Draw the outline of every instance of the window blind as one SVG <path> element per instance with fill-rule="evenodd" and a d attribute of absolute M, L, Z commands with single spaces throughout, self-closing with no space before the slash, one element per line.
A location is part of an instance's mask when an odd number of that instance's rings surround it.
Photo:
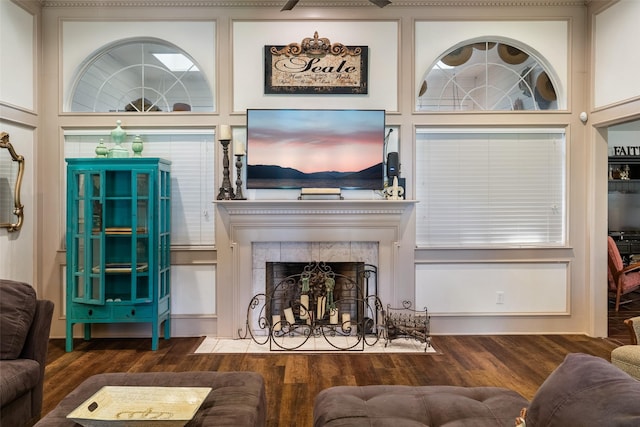
<path fill-rule="evenodd" d="M 143 157 L 160 157 L 171 161 L 171 245 L 214 245 L 215 240 L 214 229 L 214 211 L 213 202 L 216 196 L 214 187 L 215 145 L 214 131 L 166 130 L 159 131 L 126 129 L 128 136 L 123 146 L 130 150 L 130 141 L 136 135 L 140 135 L 143 141 Z M 65 157 L 95 157 L 95 148 L 101 138 L 106 144 L 110 149 L 113 145 L 108 134 L 91 131 L 65 131 Z"/>
<path fill-rule="evenodd" d="M 566 212 L 566 146 L 564 130 L 511 129 L 507 130 L 440 130 L 418 129 L 416 137 L 416 197 L 421 202 L 416 205 L 416 242 L 419 247 L 546 246 L 559 246 L 565 244 Z"/>

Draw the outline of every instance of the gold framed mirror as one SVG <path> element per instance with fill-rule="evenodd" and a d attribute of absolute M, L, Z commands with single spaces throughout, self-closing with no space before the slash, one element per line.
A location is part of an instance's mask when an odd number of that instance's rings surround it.
<path fill-rule="evenodd" d="M 20 201 L 20 191 L 22 179 L 24 171 L 24 156 L 18 155 L 9 140 L 9 134 L 1 131 L 0 136 L 0 228 L 6 228 L 10 232 L 20 230 L 23 222 L 23 206 Z M 17 220 L 13 218 L 16 216 Z"/>

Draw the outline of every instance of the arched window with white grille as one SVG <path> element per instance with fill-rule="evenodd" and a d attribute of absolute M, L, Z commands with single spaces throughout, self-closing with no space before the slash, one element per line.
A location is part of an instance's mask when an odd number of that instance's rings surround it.
<path fill-rule="evenodd" d="M 138 113 L 161 112 L 214 112 L 214 101 L 210 83 L 193 58 L 186 52 L 169 42 L 154 38 L 135 38 L 118 41 L 102 47 L 89 56 L 78 69 L 73 84 L 67 110 L 73 112 L 125 112 Z"/>
<path fill-rule="evenodd" d="M 558 110 L 557 86 L 553 71 L 535 51 L 515 41 L 504 42 L 493 39 L 465 41 L 450 48 L 441 55 L 425 73 L 416 95 L 416 111 L 441 111 L 445 112 L 458 111 L 523 111 Z"/>

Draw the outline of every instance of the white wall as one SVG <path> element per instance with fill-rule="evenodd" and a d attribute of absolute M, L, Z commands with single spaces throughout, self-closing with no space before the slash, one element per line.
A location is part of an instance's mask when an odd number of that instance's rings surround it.
<path fill-rule="evenodd" d="M 294 105 L 306 105 L 315 108 L 354 108 L 383 109 L 390 111 L 398 111 L 398 69 L 399 33 L 397 21 L 361 21 L 336 21 L 332 22 L 316 21 L 241 21 L 233 23 L 233 110 L 241 113 L 248 108 L 290 108 Z M 367 95 L 354 95 L 349 97 L 330 95 L 264 95 L 264 45 L 287 45 L 291 43 L 300 43 L 305 37 L 313 37 L 316 30 L 319 37 L 328 37 L 332 43 L 368 46 L 370 54 L 368 68 L 369 87 Z"/>
<path fill-rule="evenodd" d="M 61 52 L 61 25 L 84 20 L 90 34 L 92 22 L 103 21 L 111 23 L 146 21 L 165 22 L 207 19 L 216 23 L 216 44 L 210 48 L 219 51 L 215 67 L 218 110 L 213 114 L 173 116 L 144 114 L 131 118 L 133 126 L 157 127 L 190 126 L 210 127 L 226 122 L 239 129 L 244 125 L 243 109 L 247 107 L 314 106 L 326 107 L 345 102 L 352 106 L 382 107 L 390 111 L 388 124 L 396 128 L 404 175 L 407 179 L 410 195 L 413 172 L 414 131 L 417 126 L 516 126 L 526 124 L 534 126 L 566 126 L 569 130 L 570 193 L 568 199 L 570 215 L 570 246 L 558 249 L 483 251 L 421 251 L 412 247 L 398 254 L 420 264 L 491 262 L 517 263 L 561 260 L 568 264 L 569 275 L 553 278 L 566 284 L 559 292 L 567 296 L 570 313 L 515 319 L 497 316 L 493 321 L 476 316 L 463 316 L 433 319 L 434 333 L 502 332 L 523 333 L 581 333 L 594 330 L 588 289 L 590 253 L 585 248 L 591 236 L 584 209 L 591 190 L 585 178 L 591 171 L 585 151 L 583 125 L 578 118 L 579 111 L 586 110 L 585 57 L 588 53 L 584 44 L 586 12 L 583 5 L 575 1 L 574 6 L 542 7 L 520 7 L 466 6 L 369 8 L 299 7 L 291 13 L 280 13 L 277 7 L 225 7 L 197 8 L 168 6 L 155 8 L 119 7 L 45 7 L 44 57 L 47 73 L 43 73 L 42 91 L 48 120 L 43 131 L 49 143 L 41 145 L 39 154 L 50 163 L 42 183 L 43 205 L 56 207 L 63 160 L 60 156 L 63 129 L 89 127 L 108 129 L 113 127 L 114 115 L 88 115 L 56 114 L 62 102 L 62 82 L 68 85 L 69 69 L 62 77 Z M 494 36 L 499 29 L 492 24 L 503 23 L 510 28 L 509 38 L 524 39 L 535 49 L 543 50 L 532 37 L 554 27 L 554 34 L 539 34 L 540 40 L 558 39 L 558 47 L 548 52 L 560 80 L 565 75 L 559 86 L 566 86 L 567 111 L 538 113 L 488 112 L 484 114 L 417 114 L 413 112 L 417 71 L 426 69 L 415 64 L 416 54 L 423 47 L 428 48 L 442 36 L 452 36 L 448 39 L 467 38 L 441 32 L 428 40 L 415 38 L 415 23 L 432 21 L 473 23 L 474 35 Z M 375 70 L 369 81 L 376 86 L 367 97 L 347 96 L 263 96 L 263 48 L 264 44 L 291 43 L 312 35 L 315 30 L 334 41 L 350 44 L 365 44 L 372 48 L 371 57 L 385 57 L 384 75 Z M 54 213 L 49 217 L 43 208 L 43 248 L 39 249 L 43 265 L 62 264 L 63 247 L 58 239 L 62 222 Z M 231 277 L 221 274 L 220 248 L 231 243 L 223 230 L 216 230 L 218 250 L 196 252 L 177 248 L 171 255 L 187 259 L 184 264 L 219 263 L 215 271 L 217 288 L 229 285 Z M 199 313 L 184 312 L 184 316 L 211 317 L 211 306 L 198 306 Z M 400 272 L 405 283 L 413 283 L 417 272 L 413 268 Z M 427 64 L 443 52 L 440 48 L 435 56 L 420 52 Z M 207 270 L 192 276 L 196 281 L 213 272 Z M 190 303 L 181 294 L 176 302 L 181 306 Z M 197 334 L 200 327 L 181 330 Z M 190 275 L 186 270 L 179 268 L 176 273 Z M 522 34 L 516 31 L 522 22 Z M 60 285 L 51 279 L 51 287 Z M 217 304 L 227 303 L 217 297 Z"/>
<path fill-rule="evenodd" d="M 0 51 L 2 56 L 0 74 L 0 131 L 9 133 L 10 141 L 17 153 L 25 157 L 25 170 L 21 187 L 21 203 L 24 207 L 24 222 L 20 231 L 9 232 L 4 228 L 0 228 L 0 278 L 16 280 L 31 283 L 35 288 L 35 246 L 36 222 L 35 218 L 36 202 L 35 180 L 37 164 L 35 156 L 36 133 L 33 123 L 37 120 L 32 113 L 35 108 L 35 80 L 36 18 L 33 14 L 10 1 L 0 1 Z"/>
<path fill-rule="evenodd" d="M 638 70 L 640 70 L 640 56 L 636 45 L 640 37 L 640 2 L 636 0 L 621 0 L 597 15 L 595 19 L 594 56 L 594 106 L 598 108 L 640 96 L 640 81 L 638 77 Z"/>
<path fill-rule="evenodd" d="M 0 74 L 0 102 L 5 103 L 30 110 L 34 110 L 34 63 L 35 57 L 34 46 L 35 24 L 34 17 L 28 12 L 10 1 L 1 1 L 0 6 L 0 52 L 2 52 L 2 68 Z"/>
<path fill-rule="evenodd" d="M 34 186 L 34 133 L 31 129 L 0 120 L 0 130 L 9 134 L 11 143 L 17 153 L 25 158 L 25 170 L 21 186 L 20 198 L 21 203 L 24 207 L 24 221 L 20 230 L 10 232 L 5 228 L 0 228 L 0 278 L 22 281 L 34 285 L 34 267 L 31 261 L 35 259 L 34 243 L 35 233 L 34 229 L 36 222 L 34 216 L 35 197 Z M 12 223 L 17 222 L 17 216 L 12 216 Z"/>

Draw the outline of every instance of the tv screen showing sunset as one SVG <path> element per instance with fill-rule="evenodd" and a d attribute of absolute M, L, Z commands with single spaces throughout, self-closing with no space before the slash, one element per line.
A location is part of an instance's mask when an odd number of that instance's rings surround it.
<path fill-rule="evenodd" d="M 384 110 L 257 110 L 247 110 L 247 188 L 328 188 L 381 189 L 383 184 Z"/>

